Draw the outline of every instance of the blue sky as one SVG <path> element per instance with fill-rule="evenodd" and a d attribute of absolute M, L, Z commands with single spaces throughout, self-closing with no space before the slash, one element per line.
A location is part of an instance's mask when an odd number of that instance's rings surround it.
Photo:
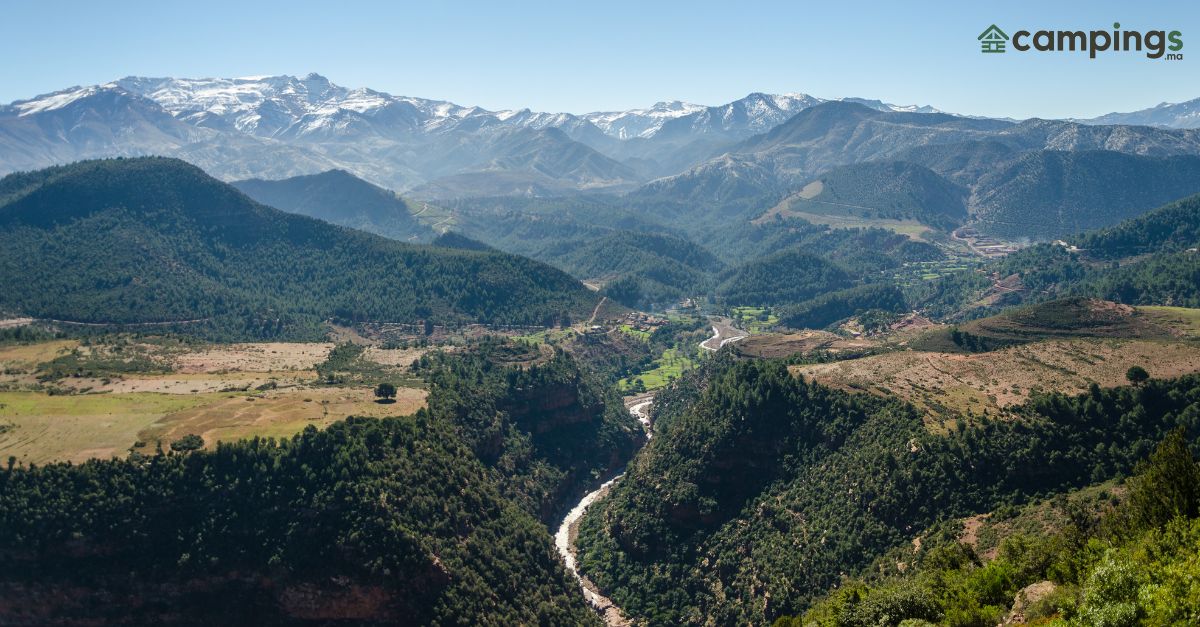
<path fill-rule="evenodd" d="M 657 101 L 674 99 L 717 105 L 754 92 L 803 92 L 823 97 L 860 96 L 902 104 L 929 104 L 947 111 L 997 116 L 1083 117 L 1200 97 L 1200 9 L 1195 2 L 886 2 L 570 2 L 266 2 L 174 2 L 71 2 L 8 0 L 0 13 L 0 103 L 79 84 L 101 83 L 128 75 L 195 77 L 322 73 L 338 84 L 487 107 L 581 112 L 649 106 Z M 1117 20 L 1127 29 L 1182 31 L 1187 58 L 1181 61 L 1149 60 L 1135 53 L 1109 54 L 1093 60 L 1080 53 L 980 54 L 974 38 L 992 22 L 1011 33 L 1020 28 L 1089 30 L 1110 27 Z"/>

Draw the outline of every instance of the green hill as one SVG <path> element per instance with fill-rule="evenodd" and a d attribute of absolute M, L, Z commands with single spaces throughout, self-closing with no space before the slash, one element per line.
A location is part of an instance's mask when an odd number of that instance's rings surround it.
<path fill-rule="evenodd" d="M 1063 299 L 1010 308 L 996 315 L 969 321 L 951 328 L 938 328 L 913 341 L 912 346 L 918 350 L 951 351 L 961 349 L 971 352 L 989 351 L 1017 344 L 1053 339 L 1086 338 L 1169 339 L 1182 335 L 1168 325 L 1160 324 L 1156 316 L 1148 316 L 1134 307 L 1096 298 L 1071 297 Z"/>
<path fill-rule="evenodd" d="M 577 277 L 588 279 L 609 279 L 602 292 L 630 307 L 668 306 L 686 297 L 702 293 L 710 286 L 713 275 L 724 268 L 724 264 L 705 249 L 687 240 L 669 235 L 623 231 L 615 231 L 598 238 L 566 243 L 548 250 L 547 258 Z"/>
<path fill-rule="evenodd" d="M 820 257 L 798 250 L 786 250 L 731 269 L 724 273 L 717 292 L 730 305 L 748 305 L 757 306 L 796 303 L 807 300 L 822 293 L 850 287 L 852 279 L 843 268 Z"/>
<path fill-rule="evenodd" d="M 897 313 L 907 312 L 909 308 L 902 292 L 894 286 L 885 284 L 868 284 L 825 293 L 810 300 L 799 304 L 782 308 L 779 313 L 780 323 L 787 327 L 800 328 L 821 329 L 834 323 L 868 310 L 875 310 Z"/>
<path fill-rule="evenodd" d="M 365 231 L 404 241 L 430 241 L 434 233 L 414 217 L 415 209 L 407 202 L 390 191 L 371 184 L 341 170 L 332 170 L 323 173 L 277 180 L 248 179 L 231 184 L 257 202 L 291 213 L 304 215 L 342 226 Z"/>
<path fill-rule="evenodd" d="M 778 620 L 774 627 L 899 624 L 983 625 L 1020 623 L 1063 625 L 1179 625 L 1196 623 L 1197 611 L 1194 599 L 1200 567 L 1195 558 L 1200 549 L 1200 471 L 1182 429 L 1168 435 L 1122 486 L 1106 483 L 1021 507 L 1004 507 L 970 519 L 946 521 L 878 560 L 866 577 L 849 579 L 804 615 Z"/>
<path fill-rule="evenodd" d="M 1076 297 L 1012 309 L 992 317 L 972 321 L 962 326 L 964 330 L 991 338 L 1027 341 L 1054 338 L 1082 337 L 1162 338 L 1171 336 L 1167 330 L 1137 316 L 1134 308 L 1102 300 Z"/>
<path fill-rule="evenodd" d="M 98 324 L 128 324 L 199 320 L 186 328 L 225 337 L 319 337 L 324 320 L 459 323 L 550 324 L 567 317 L 577 318 L 591 311 L 596 298 L 569 276 L 546 265 L 517 256 L 410 245 L 283 212 L 256 203 L 233 188 L 176 159 L 143 158 L 126 160 L 90 161 L 0 180 L 0 309 L 34 317 Z"/>
<path fill-rule="evenodd" d="M 1192 196 L 1169 204 L 1143 215 L 1112 227 L 1086 233 L 1077 238 L 1070 238 L 1072 243 L 1092 257 L 1100 259 L 1116 259 L 1150 253 L 1177 252 L 1200 247 L 1200 196 Z"/>

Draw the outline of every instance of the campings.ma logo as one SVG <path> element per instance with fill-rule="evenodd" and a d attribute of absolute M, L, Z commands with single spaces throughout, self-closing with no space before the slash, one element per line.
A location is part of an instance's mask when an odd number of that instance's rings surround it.
<path fill-rule="evenodd" d="M 1148 59 L 1183 60 L 1183 43 L 1181 31 L 1152 30 L 1148 31 L 1121 30 L 1121 23 L 1114 23 L 1112 30 L 1071 31 L 1067 30 L 1017 30 L 1011 37 L 995 24 L 990 25 L 977 38 L 983 54 L 1004 53 L 1010 48 L 1018 52 L 1086 52 L 1092 60 L 1100 53 L 1131 52 L 1143 52 Z"/>

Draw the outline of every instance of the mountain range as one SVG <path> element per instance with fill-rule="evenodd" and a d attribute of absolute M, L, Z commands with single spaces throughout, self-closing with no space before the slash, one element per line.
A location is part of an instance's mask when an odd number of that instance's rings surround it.
<path fill-rule="evenodd" d="M 722 142 L 736 141 L 770 129 L 798 112 L 825 100 L 802 94 L 771 95 L 755 93 L 732 103 L 712 107 L 679 102 L 659 103 L 647 109 L 577 115 L 516 110 L 492 111 L 443 101 L 393 95 L 369 89 L 348 89 L 314 73 L 304 77 L 268 76 L 225 79 L 188 79 L 129 77 L 100 85 L 75 87 L 0 106 L 0 173 L 33 169 L 80 159 L 154 154 L 184 158 L 223 179 L 280 178 L 341 168 L 375 183 L 403 192 L 424 185 L 428 195 L 520 193 L 541 194 L 573 189 L 622 189 L 656 176 L 673 174 L 710 156 Z M 884 110 L 931 110 L 927 107 L 897 107 L 877 101 L 860 101 Z"/>
<path fill-rule="evenodd" d="M 428 241 L 434 235 L 396 207 L 332 207 L 346 198 L 311 186 L 330 183 L 333 170 L 376 187 L 350 196 L 395 204 L 393 189 L 411 198 L 438 201 L 500 197 L 620 196 L 627 211 L 652 213 L 671 229 L 711 223 L 714 216 L 754 217 L 833 173 L 849 184 L 882 183 L 877 189 L 858 189 L 856 202 L 826 198 L 823 207 L 857 205 L 860 214 L 913 216 L 940 230 L 968 222 L 1000 237 L 1044 239 L 1111 224 L 1167 201 L 1200 191 L 1190 157 L 1200 156 L 1200 130 L 1188 127 L 1197 101 L 1082 121 L 1033 119 L 1018 121 L 946 114 L 927 106 L 899 106 L 858 98 L 828 100 L 800 93 L 777 95 L 755 93 L 718 107 L 671 101 L 640 109 L 582 114 L 536 112 L 526 109 L 497 111 L 338 85 L 315 73 L 304 77 L 268 76 L 228 79 L 124 78 L 106 84 L 72 88 L 0 106 L 0 173 L 22 171 L 91 158 L 154 155 L 178 157 L 225 181 L 241 181 L 242 190 L 275 207 L 398 238 Z M 290 183 L 292 198 L 269 193 L 266 181 L 323 175 Z M 1153 185 L 1134 185 L 1125 172 L 1155 173 Z M 907 173 L 900 188 L 882 184 L 888 171 Z M 1111 182 L 1120 190 L 1096 191 L 1084 181 Z M 912 206 L 935 198 L 938 208 Z M 1040 216 L 1035 228 L 1027 216 Z"/>
<path fill-rule="evenodd" d="M 769 131 L 739 142 L 722 155 L 678 174 L 652 181 L 629 196 L 638 198 L 689 203 L 693 206 L 720 208 L 739 202 L 766 209 L 782 198 L 795 199 L 834 174 L 845 181 L 844 190 L 854 186 L 855 203 L 844 199 L 805 208 L 804 212 L 844 214 L 850 204 L 861 214 L 914 218 L 912 210 L 895 215 L 897 205 L 911 204 L 911 198 L 945 198 L 947 187 L 965 187 L 966 211 L 948 210 L 959 222 L 974 221 L 982 230 L 1005 237 L 1041 239 L 1069 235 L 1082 229 L 1106 226 L 1168 201 L 1200 191 L 1200 180 L 1194 175 L 1195 157 L 1200 154 L 1200 130 L 1089 124 L 1068 121 L 1034 119 L 1018 122 L 947 115 L 882 111 L 847 102 L 827 102 L 806 109 Z M 908 177 L 901 189 L 891 189 L 899 182 L 877 172 L 881 163 L 910 164 L 930 169 L 936 176 Z M 924 210 L 926 224 L 944 228 L 948 223 Z M 1107 191 L 1081 183 L 1086 179 L 1101 184 Z"/>

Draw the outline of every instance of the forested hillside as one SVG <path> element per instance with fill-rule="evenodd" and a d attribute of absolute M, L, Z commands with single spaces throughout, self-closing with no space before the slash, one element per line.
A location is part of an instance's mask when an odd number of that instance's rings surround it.
<path fill-rule="evenodd" d="M 554 552 L 545 524 L 570 496 L 626 460 L 642 432 L 614 398 L 587 378 L 572 359 L 517 344 L 486 342 L 462 354 L 424 359 L 419 370 L 431 384 L 429 407 L 408 418 L 352 419 L 279 441 L 257 438 L 186 454 L 133 455 L 130 459 L 1 469 L 0 478 L 0 622 L 43 623 L 90 621 L 320 623 L 336 620 L 394 624 L 592 624 L 597 622 Z"/>
<path fill-rule="evenodd" d="M 781 308 L 779 316 L 781 324 L 789 327 L 801 329 L 819 329 L 862 312 L 873 310 L 894 313 L 902 313 L 909 310 L 909 306 L 901 290 L 891 285 L 878 283 L 859 286 L 828 292 L 802 303 Z"/>
<path fill-rule="evenodd" d="M 11 177 L 0 182 L 0 277 L 0 308 L 19 314 L 93 324 L 126 324 L 192 321 L 186 330 L 226 337 L 321 337 L 320 324 L 325 320 L 456 323 L 552 324 L 590 312 L 596 300 L 581 284 L 549 266 L 512 255 L 409 245 L 275 210 L 257 203 L 191 166 L 176 160 L 149 158 L 87 162 Z"/>
<path fill-rule="evenodd" d="M 967 219 L 966 202 L 968 191 L 920 165 L 894 161 L 881 161 L 842 166 L 831 170 L 807 185 L 798 193 L 784 201 L 790 210 L 817 214 L 846 215 L 877 219 L 913 219 L 925 224 L 949 231 Z"/>
<path fill-rule="evenodd" d="M 1200 618 L 1200 609 L 1196 604 L 1198 566 L 1195 559 L 1200 547 L 1200 473 L 1184 428 L 1172 431 L 1124 485 L 1113 489 L 1105 486 L 1022 508 L 1002 508 L 970 523 L 985 522 L 1000 539 L 989 552 L 981 551 L 980 535 L 967 535 L 965 522 L 950 521 L 923 535 L 920 544 L 893 555 L 898 561 L 880 564 L 879 573 L 865 581 L 852 578 L 804 615 L 779 619 L 774 627 L 870 625 L 908 620 L 929 621 L 942 625 L 995 624 L 1011 619 L 1037 625 L 1056 618 L 1055 625 L 1072 626 L 1154 624 L 1195 624 Z M 1047 527 L 1045 512 L 1061 511 L 1061 522 Z"/>
<path fill-rule="evenodd" d="M 936 245 L 880 228 L 851 229 L 833 228 L 778 214 L 752 222 L 697 208 L 688 222 L 675 206 L 589 197 L 553 201 L 542 199 L 483 199 L 452 204 L 466 233 L 495 247 L 527 255 L 566 270 L 578 278 L 598 283 L 601 293 L 627 306 L 645 309 L 667 307 L 687 297 L 707 297 L 724 304 L 750 303 L 751 295 L 756 303 L 799 304 L 820 293 L 816 288 L 828 287 L 835 290 L 850 286 L 840 278 L 826 285 L 819 276 L 815 285 L 774 279 L 777 275 L 797 277 L 808 272 L 813 263 L 825 269 L 833 265 L 853 281 L 887 281 L 908 263 L 946 260 L 946 254 Z M 629 213 L 630 206 L 645 208 L 642 214 Z M 726 220 L 717 227 L 713 220 Z"/>
<path fill-rule="evenodd" d="M 834 391 L 793 377 L 782 363 L 719 361 L 658 398 L 655 437 L 608 498 L 585 518 L 580 541 L 585 571 L 622 607 L 657 624 L 760 623 L 804 610 L 820 593 L 890 548 L 909 542 L 918 531 L 939 520 L 990 510 L 1128 473 L 1170 429 L 1183 424 L 1195 433 L 1200 424 L 1200 378 L 1193 376 L 1118 389 L 1095 389 L 1082 396 L 1043 395 L 1016 409 L 1010 417 L 962 423 L 948 434 L 930 434 L 915 409 L 898 401 Z"/>
<path fill-rule="evenodd" d="M 771 255 L 736 268 L 726 273 L 717 292 L 732 305 L 773 305 L 804 301 L 822 293 L 849 287 L 853 280 L 844 269 L 817 256 L 795 249 Z"/>
<path fill-rule="evenodd" d="M 1102 259 L 1117 259 L 1148 253 L 1179 252 L 1200 246 L 1200 196 L 1192 196 L 1164 206 L 1151 212 L 1109 228 L 1084 233 L 1081 237 L 1071 238 L 1071 242 L 1092 257 Z"/>
<path fill-rule="evenodd" d="M 616 392 L 586 372 L 573 358 L 557 350 L 548 358 L 536 348 L 487 340 L 468 354 L 437 354 L 422 359 L 416 367 L 430 381 L 430 412 L 456 425 L 465 442 L 485 465 L 495 470 L 504 494 L 548 525 L 568 498 L 630 458 L 643 437 L 640 427 L 624 408 Z M 511 367 L 531 359 L 537 364 L 529 367 Z"/>

